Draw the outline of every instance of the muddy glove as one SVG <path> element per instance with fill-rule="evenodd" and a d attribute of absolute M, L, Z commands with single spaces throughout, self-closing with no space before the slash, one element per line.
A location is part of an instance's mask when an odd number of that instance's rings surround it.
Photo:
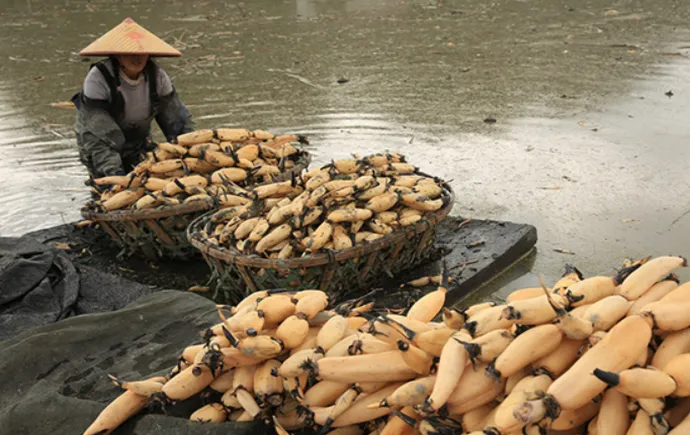
<path fill-rule="evenodd" d="M 91 173 L 97 177 L 103 176 L 120 175 L 125 174 L 122 158 L 119 153 L 107 144 L 95 138 L 89 145 L 89 159 L 92 165 L 89 169 Z"/>

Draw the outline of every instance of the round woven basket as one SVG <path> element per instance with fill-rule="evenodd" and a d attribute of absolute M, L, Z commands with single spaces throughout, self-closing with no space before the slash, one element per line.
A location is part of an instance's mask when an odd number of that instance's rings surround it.
<path fill-rule="evenodd" d="M 414 225 L 400 229 L 375 241 L 339 251 L 315 254 L 300 258 L 282 259 L 270 259 L 253 254 L 249 256 L 238 251 L 213 244 L 203 237 L 201 230 L 209 223 L 212 213 L 207 213 L 199 217 L 188 227 L 187 236 L 192 245 L 200 251 L 211 269 L 216 288 L 216 301 L 224 303 L 235 303 L 251 292 L 264 289 L 287 288 L 296 290 L 307 289 L 319 289 L 330 292 L 338 298 L 353 291 L 375 286 L 388 277 L 421 264 L 430 256 L 436 233 L 437 224 L 449 214 L 454 204 L 454 195 L 450 187 L 444 182 L 444 194 L 450 198 L 445 207 L 425 217 Z"/>
<path fill-rule="evenodd" d="M 215 203 L 208 201 L 196 201 L 190 203 L 138 210 L 118 210 L 105 212 L 83 209 L 81 213 L 83 217 L 96 223 L 122 248 L 125 255 L 142 255 L 149 259 L 166 258 L 186 259 L 198 254 L 198 250 L 191 246 L 186 235 L 186 231 L 191 222 L 205 213 L 216 208 Z M 307 168 L 311 160 L 310 154 L 303 150 L 293 168 L 276 176 L 274 181 L 283 181 L 289 179 L 293 173 L 297 175 Z"/>

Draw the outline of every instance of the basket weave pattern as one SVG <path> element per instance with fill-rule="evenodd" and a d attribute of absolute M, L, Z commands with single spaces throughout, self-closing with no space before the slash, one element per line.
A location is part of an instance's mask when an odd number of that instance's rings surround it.
<path fill-rule="evenodd" d="M 198 254 L 198 250 L 192 247 L 186 235 L 187 227 L 196 219 L 216 207 L 212 202 L 198 201 L 192 203 L 167 206 L 154 209 L 132 210 L 119 210 L 105 213 L 88 210 L 82 210 L 82 216 L 99 224 L 108 234 L 123 250 L 124 255 L 138 254 L 150 259 L 165 258 L 188 259 Z M 293 168 L 275 177 L 275 181 L 283 181 L 289 179 L 293 173 L 298 174 L 308 166 L 311 157 L 305 151 Z"/>
<path fill-rule="evenodd" d="M 429 258 L 436 233 L 436 225 L 448 215 L 453 205 L 453 194 L 449 187 L 445 186 L 450 198 L 448 205 L 418 222 L 415 226 L 406 227 L 373 242 L 328 254 L 317 254 L 301 258 L 285 259 L 269 259 L 253 255 L 243 255 L 237 251 L 214 245 L 202 237 L 200 230 L 206 226 L 212 213 L 199 217 L 189 226 L 187 236 L 192 245 L 199 249 L 212 271 L 212 278 L 216 286 L 215 300 L 220 303 L 235 303 L 251 292 L 262 289 L 287 288 L 296 290 L 307 289 L 319 289 L 330 292 L 336 299 L 360 289 L 376 286 L 384 279 L 404 270 L 415 267 Z"/>
<path fill-rule="evenodd" d="M 141 254 L 150 259 L 161 258 L 187 259 L 198 253 L 188 242 L 185 235 L 186 228 L 193 220 L 213 208 L 213 203 L 201 202 L 170 207 L 157 215 L 144 215 L 136 211 L 128 211 L 116 212 L 122 214 L 116 216 L 112 213 L 104 215 L 84 213 L 84 217 L 98 223 L 121 248 L 126 255 Z M 109 219 L 104 219 L 106 215 Z"/>

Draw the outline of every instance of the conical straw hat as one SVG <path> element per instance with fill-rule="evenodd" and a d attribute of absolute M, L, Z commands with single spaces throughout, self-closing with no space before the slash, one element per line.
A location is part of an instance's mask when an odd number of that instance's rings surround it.
<path fill-rule="evenodd" d="M 85 56 L 105 56 L 112 55 L 145 54 L 161 57 L 175 57 L 183 55 L 180 52 L 135 22 L 131 18 L 127 18 L 120 24 L 82 50 L 78 55 Z"/>

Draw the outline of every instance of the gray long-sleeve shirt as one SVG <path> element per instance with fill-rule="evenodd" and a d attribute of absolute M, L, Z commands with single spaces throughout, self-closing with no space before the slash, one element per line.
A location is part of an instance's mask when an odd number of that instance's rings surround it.
<path fill-rule="evenodd" d="M 151 123 L 150 117 L 151 113 L 149 87 L 143 74 L 135 81 L 129 79 L 122 71 L 118 71 L 121 83 L 120 88 L 125 104 L 124 117 L 118 123 L 123 130 L 135 129 L 142 123 Z M 92 68 L 86 76 L 83 87 L 84 95 L 89 99 L 111 101 L 111 92 L 107 82 L 98 68 Z M 158 74 L 156 82 L 158 95 L 162 97 L 169 95 L 173 90 L 172 84 L 166 72 L 160 66 L 157 70 Z M 112 62 L 108 60 L 104 64 L 113 76 L 115 74 Z"/>

